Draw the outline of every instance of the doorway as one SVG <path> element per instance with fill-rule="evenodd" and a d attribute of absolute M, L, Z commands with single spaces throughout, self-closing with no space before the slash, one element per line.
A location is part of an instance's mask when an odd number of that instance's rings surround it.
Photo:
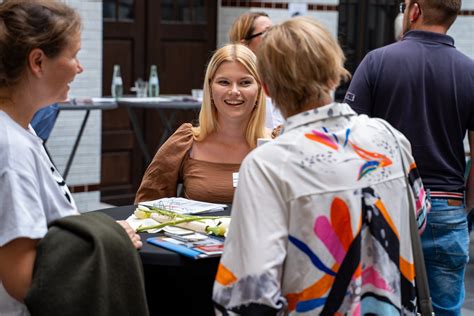
<path fill-rule="evenodd" d="M 103 0 L 103 84 L 102 91 L 104 96 L 110 95 L 110 86 L 114 64 L 120 64 L 124 87 L 124 94 L 129 94 L 136 78 L 148 80 L 150 65 L 157 65 L 161 94 L 190 94 L 192 88 L 202 88 L 205 66 L 216 45 L 217 2 L 201 0 Z M 117 205 L 132 204 L 146 167 L 134 135 L 125 109 L 120 108 L 112 111 L 104 111 L 102 115 L 102 145 L 101 202 Z M 154 153 L 159 142 L 163 128 L 159 123 L 158 113 L 152 109 L 134 109 L 140 123 L 149 151 Z M 189 122 L 196 118 L 196 112 L 190 111 L 177 114 L 176 127 L 185 122 Z"/>

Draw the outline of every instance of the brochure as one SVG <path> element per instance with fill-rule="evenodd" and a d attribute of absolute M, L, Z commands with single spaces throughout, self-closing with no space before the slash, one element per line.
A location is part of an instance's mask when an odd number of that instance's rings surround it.
<path fill-rule="evenodd" d="M 145 202 L 141 202 L 140 205 L 156 207 L 162 209 L 174 212 L 180 214 L 196 214 L 206 212 L 223 211 L 227 204 L 221 204 L 211 203 L 193 200 L 177 197 L 173 198 L 164 198 L 156 200 Z"/>
<path fill-rule="evenodd" d="M 193 233 L 188 235 L 177 235 L 165 233 L 165 236 L 152 237 L 147 239 L 148 243 L 164 248 L 194 259 L 220 256 L 223 252 L 224 246 L 224 240 L 197 233 Z"/>

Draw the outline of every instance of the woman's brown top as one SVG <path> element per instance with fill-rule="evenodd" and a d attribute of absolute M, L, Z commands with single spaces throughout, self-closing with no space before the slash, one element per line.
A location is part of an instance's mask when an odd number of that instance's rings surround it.
<path fill-rule="evenodd" d="M 233 184 L 233 173 L 238 172 L 241 164 L 232 164 L 218 163 L 196 160 L 190 157 L 190 153 L 193 143 L 192 124 L 186 123 L 179 127 L 177 131 L 163 144 L 154 157 L 146 171 L 136 196 L 135 203 L 154 200 L 166 197 L 175 197 L 177 194 L 177 187 L 178 183 L 183 183 L 184 189 L 184 197 L 195 200 L 219 203 L 232 203 L 234 191 Z"/>

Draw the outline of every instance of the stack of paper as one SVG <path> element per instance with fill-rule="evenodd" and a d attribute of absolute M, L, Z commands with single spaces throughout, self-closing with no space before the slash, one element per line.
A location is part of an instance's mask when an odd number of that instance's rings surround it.
<path fill-rule="evenodd" d="M 195 214 L 207 212 L 219 211 L 223 211 L 227 205 L 223 204 L 211 203 L 193 200 L 177 197 L 173 198 L 164 198 L 152 201 L 144 202 L 140 203 L 140 205 L 150 206 L 174 212 L 180 214 Z"/>

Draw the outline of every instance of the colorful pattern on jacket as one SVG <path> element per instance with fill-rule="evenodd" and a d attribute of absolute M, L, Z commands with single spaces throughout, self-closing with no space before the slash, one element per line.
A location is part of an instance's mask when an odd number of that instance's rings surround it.
<path fill-rule="evenodd" d="M 240 171 L 239 182 L 233 206 L 231 226 L 215 282 L 213 297 L 217 312 L 224 315 L 264 313 L 299 315 L 342 315 L 347 314 L 412 315 L 415 311 L 414 267 L 409 228 L 408 203 L 415 204 L 419 228 L 423 230 L 428 209 L 424 190 L 412 157 L 408 141 L 400 133 L 396 132 L 405 161 L 409 163 L 409 170 L 402 171 L 398 143 L 382 123 L 366 116 L 358 116 L 345 104 L 332 104 L 288 118 L 282 135 L 274 141 L 254 150 L 245 160 Z M 404 175 L 408 173 L 414 199 L 408 200 Z"/>

